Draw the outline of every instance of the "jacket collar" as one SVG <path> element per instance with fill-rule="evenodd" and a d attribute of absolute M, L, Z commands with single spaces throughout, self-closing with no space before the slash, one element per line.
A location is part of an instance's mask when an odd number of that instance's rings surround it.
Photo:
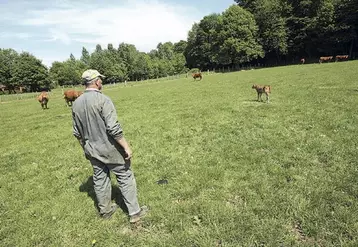
<path fill-rule="evenodd" d="M 85 92 L 95 91 L 101 93 L 101 91 L 95 88 L 88 88 L 84 90 L 86 91 Z"/>

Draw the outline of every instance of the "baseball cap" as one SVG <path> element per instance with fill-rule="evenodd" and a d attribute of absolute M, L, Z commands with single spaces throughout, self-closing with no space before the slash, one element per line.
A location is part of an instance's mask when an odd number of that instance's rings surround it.
<path fill-rule="evenodd" d="M 97 71 L 98 70 L 89 69 L 84 72 L 83 71 L 82 78 L 85 82 L 88 82 L 96 78 L 96 77 L 100 77 L 104 78 L 106 76 L 104 76 Z"/>

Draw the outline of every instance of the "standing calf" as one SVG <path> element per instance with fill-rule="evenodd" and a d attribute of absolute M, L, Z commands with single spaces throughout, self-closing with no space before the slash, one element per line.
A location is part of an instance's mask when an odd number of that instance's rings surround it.
<path fill-rule="evenodd" d="M 269 94 L 271 93 L 271 89 L 270 85 L 265 85 L 263 86 L 254 84 L 252 87 L 254 89 L 256 89 L 257 93 L 258 96 L 257 101 L 263 101 L 261 97 L 264 92 L 266 96 L 266 102 L 269 103 Z"/>
<path fill-rule="evenodd" d="M 81 91 L 72 90 L 68 90 L 64 92 L 64 98 L 66 102 L 67 106 L 72 106 L 72 102 L 76 100 L 82 93 Z"/>
<path fill-rule="evenodd" d="M 37 98 L 41 105 L 42 109 L 48 109 L 47 104 L 49 100 L 49 97 L 47 92 L 41 92 L 41 94 L 37 97 L 39 98 Z"/>

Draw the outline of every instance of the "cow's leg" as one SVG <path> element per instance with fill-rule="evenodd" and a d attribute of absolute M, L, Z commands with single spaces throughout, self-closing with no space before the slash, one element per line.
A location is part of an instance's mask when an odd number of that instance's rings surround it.
<path fill-rule="evenodd" d="M 269 95 L 270 94 L 266 93 L 266 102 L 269 103 Z"/>

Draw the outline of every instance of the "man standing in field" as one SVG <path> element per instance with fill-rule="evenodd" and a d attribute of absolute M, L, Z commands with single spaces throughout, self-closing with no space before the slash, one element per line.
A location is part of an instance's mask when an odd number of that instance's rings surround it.
<path fill-rule="evenodd" d="M 117 119 L 116 110 L 110 98 L 101 93 L 103 76 L 96 70 L 85 70 L 82 76 L 86 88 L 83 94 L 74 103 L 72 107 L 73 127 L 73 134 L 77 138 L 83 149 L 86 157 L 92 165 L 93 169 L 93 179 L 94 189 L 97 199 L 100 216 L 104 218 L 110 218 L 117 208 L 116 204 L 111 202 L 111 189 L 110 170 L 115 174 L 125 203 L 127 207 L 131 223 L 136 223 L 146 214 L 147 210 L 146 205 L 140 208 L 137 197 L 137 191 L 135 178 L 130 166 L 131 162 L 132 152 L 130 147 L 123 135 L 123 131 Z"/>

